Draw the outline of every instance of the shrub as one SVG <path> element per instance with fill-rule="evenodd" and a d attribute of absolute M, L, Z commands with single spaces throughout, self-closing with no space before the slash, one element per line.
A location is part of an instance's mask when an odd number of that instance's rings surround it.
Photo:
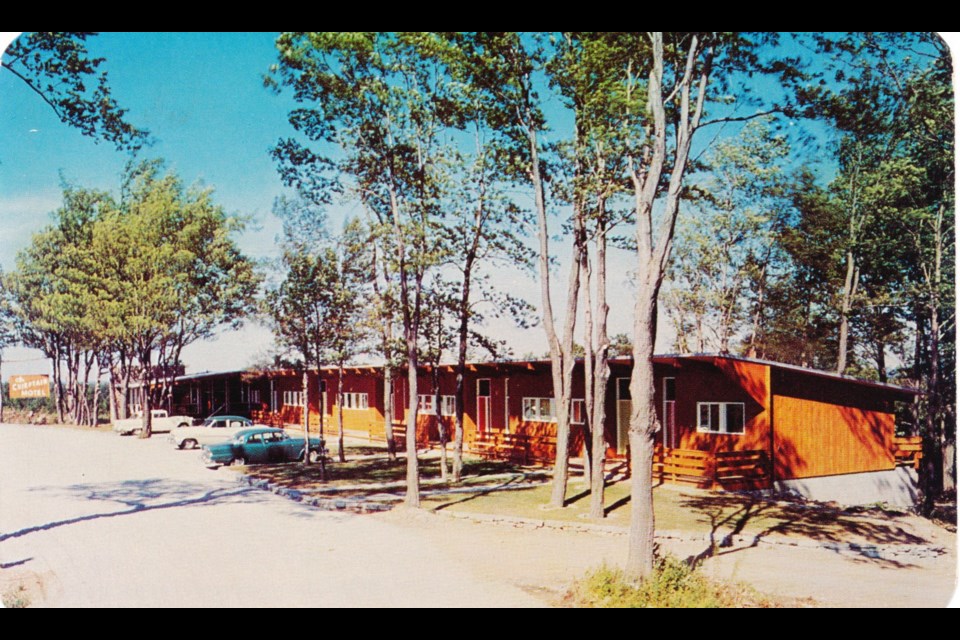
<path fill-rule="evenodd" d="M 573 606 L 596 608 L 710 608 L 756 606 L 766 607 L 775 605 L 743 585 L 712 580 L 702 575 L 688 564 L 669 555 L 657 557 L 652 575 L 637 586 L 628 581 L 621 570 L 605 566 L 589 574 L 575 585 L 568 595 L 567 602 Z"/>

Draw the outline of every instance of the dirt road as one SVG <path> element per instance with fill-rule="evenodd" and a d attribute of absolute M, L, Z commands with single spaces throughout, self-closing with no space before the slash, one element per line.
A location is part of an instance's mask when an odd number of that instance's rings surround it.
<path fill-rule="evenodd" d="M 625 539 L 620 536 L 479 524 L 427 514 L 398 511 L 374 516 L 322 512 L 262 491 L 240 487 L 229 470 L 212 472 L 199 466 L 196 452 L 174 450 L 163 435 L 147 440 L 48 427 L 28 427 L 0 424 L 0 590 L 8 593 L 22 583 L 33 606 L 496 606 L 534 607 L 555 604 L 569 582 L 600 563 L 620 564 L 625 558 Z M 752 583 L 762 591 L 789 597 L 811 597 L 825 606 L 944 606 L 953 591 L 956 556 L 889 561 L 823 549 L 764 545 L 740 549 L 736 545 L 706 563 L 707 571 Z M 665 547 L 683 557 L 704 551 L 703 541 L 664 541 Z M 944 539 L 955 550 L 955 541 L 947 533 Z"/>

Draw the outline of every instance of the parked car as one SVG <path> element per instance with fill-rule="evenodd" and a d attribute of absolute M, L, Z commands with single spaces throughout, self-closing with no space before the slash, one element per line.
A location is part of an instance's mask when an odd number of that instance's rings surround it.
<path fill-rule="evenodd" d="M 152 432 L 168 432 L 177 427 L 184 427 L 192 425 L 194 421 L 193 417 L 180 415 L 174 416 L 169 416 L 166 410 L 159 409 L 155 410 L 151 410 L 151 428 Z M 121 435 L 128 435 L 142 431 L 143 414 L 141 413 L 132 418 L 117 420 L 113 423 L 113 430 Z"/>
<path fill-rule="evenodd" d="M 255 425 L 250 419 L 235 415 L 219 415 L 208 417 L 201 425 L 179 427 L 172 430 L 170 436 L 170 441 L 179 449 L 192 449 L 199 445 L 212 444 L 229 440 L 241 430 L 263 425 Z"/>
<path fill-rule="evenodd" d="M 305 452 L 303 438 L 293 438 L 282 429 L 266 427 L 256 427 L 239 431 L 233 438 L 226 442 L 203 446 L 202 462 L 211 469 L 224 465 L 239 465 L 269 463 L 282 463 L 303 460 Z M 311 437 L 309 445 L 309 458 L 312 463 L 318 461 L 326 452 L 321 439 Z"/>

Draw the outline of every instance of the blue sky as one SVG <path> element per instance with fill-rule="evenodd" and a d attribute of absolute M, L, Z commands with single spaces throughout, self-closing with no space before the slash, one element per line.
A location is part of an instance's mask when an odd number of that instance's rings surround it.
<path fill-rule="evenodd" d="M 92 56 L 104 57 L 114 98 L 128 111 L 129 121 L 150 131 L 156 142 L 144 155 L 163 158 L 186 183 L 200 181 L 215 189 L 216 200 L 229 211 L 252 216 L 253 224 L 238 240 L 246 253 L 261 260 L 275 257 L 279 223 L 270 213 L 274 198 L 284 192 L 268 150 L 279 137 L 293 133 L 285 117 L 293 104 L 289 97 L 275 95 L 263 87 L 262 77 L 275 60 L 273 33 L 105 33 L 87 41 Z M 99 144 L 62 124 L 43 102 L 11 74 L 0 70 L 0 266 L 7 270 L 14 268 L 16 253 L 28 243 L 31 235 L 49 222 L 49 213 L 60 205 L 60 177 L 82 186 L 116 191 L 126 157 L 106 144 Z M 221 333 L 215 340 L 191 346 L 183 355 L 188 372 L 242 368 L 272 348 L 269 331 L 251 322 L 242 331 Z M 492 332 L 509 340 L 516 355 L 545 352 L 546 345 L 541 328 L 521 331 L 504 322 L 493 325 Z M 12 348 L 4 353 L 3 376 L 46 372 L 50 365 L 35 352 Z M 515 273 L 501 278 L 502 285 L 536 304 L 539 294 L 534 278 Z M 628 331 L 631 305 L 623 304 L 612 309 L 611 333 Z M 623 263 L 610 269 L 622 279 L 611 283 L 614 300 L 627 285 L 628 262 L 625 256 L 614 256 Z M 348 203 L 330 212 L 334 229 L 351 209 Z M 666 338 L 658 346 L 662 351 L 670 346 Z M 563 268 L 558 284 L 566 280 Z M 0 41 L 5 48 L 9 36 Z"/>

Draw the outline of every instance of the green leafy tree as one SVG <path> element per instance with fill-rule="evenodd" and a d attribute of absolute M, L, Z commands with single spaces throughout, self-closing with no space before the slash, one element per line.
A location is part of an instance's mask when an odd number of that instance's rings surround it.
<path fill-rule="evenodd" d="M 22 342 L 41 351 L 52 361 L 54 401 L 60 422 L 95 424 L 96 412 L 88 396 L 91 375 L 96 371 L 99 379 L 100 363 L 106 344 L 101 329 L 102 314 L 94 287 L 96 265 L 92 253 L 94 227 L 113 205 L 112 199 L 105 193 L 68 186 L 63 190 L 63 204 L 53 215 L 54 222 L 32 237 L 30 245 L 17 256 L 17 269 L 9 277 L 9 290 Z"/>
<path fill-rule="evenodd" d="M 564 507 L 568 472 L 568 448 L 570 433 L 570 403 L 574 363 L 573 344 L 579 294 L 581 259 L 585 235 L 582 208 L 576 208 L 573 217 L 573 257 L 567 282 L 567 292 L 562 331 L 558 331 L 553 305 L 550 266 L 551 261 L 547 183 L 547 168 L 542 160 L 544 152 L 543 136 L 546 125 L 535 83 L 535 77 L 544 70 L 546 55 L 539 41 L 519 33 L 472 32 L 449 35 L 450 39 L 462 54 L 453 71 L 454 77 L 472 87 L 485 105 L 484 116 L 490 126 L 502 130 L 509 152 L 504 155 L 504 172 L 528 184 L 533 193 L 534 210 L 537 222 L 538 268 L 541 292 L 540 313 L 550 352 L 552 380 L 557 410 L 557 449 L 550 505 L 557 508 Z"/>
<path fill-rule="evenodd" d="M 419 479 L 416 446 L 418 345 L 424 290 L 430 269 L 440 261 L 442 250 L 435 241 L 441 194 L 445 181 L 441 134 L 446 126 L 445 95 L 448 83 L 438 81 L 443 71 L 431 55 L 421 33 L 283 33 L 278 39 L 279 62 L 269 82 L 293 88 L 295 100 L 306 105 L 291 112 L 290 123 L 311 141 L 339 146 L 337 169 L 350 178 L 352 189 L 377 222 L 376 237 L 384 241 L 383 258 L 389 260 L 391 279 L 397 282 L 397 307 L 403 325 L 408 380 L 407 479 L 406 505 L 419 507 Z M 333 167 L 334 159 L 304 147 L 298 140 L 282 140 L 273 150 L 286 181 L 302 191 L 322 180 L 323 170 Z"/>
<path fill-rule="evenodd" d="M 111 93 L 106 72 L 100 69 L 106 59 L 91 56 L 87 49 L 87 40 L 97 34 L 80 32 L 31 32 L 19 36 L 4 52 L 0 71 L 10 74 L 22 81 L 50 107 L 61 121 L 97 141 L 105 141 L 122 150 L 137 150 L 147 142 L 149 133 L 130 124 L 126 118 L 126 110 L 119 107 Z"/>
<path fill-rule="evenodd" d="M 563 149 L 566 182 L 559 190 L 572 209 L 574 233 L 580 235 L 580 290 L 583 297 L 583 347 L 574 344 L 573 355 L 584 359 L 586 426 L 589 432 L 585 440 L 585 458 L 591 489 L 590 516 L 597 519 L 604 518 L 604 463 L 606 448 L 603 426 L 606 420 L 606 392 L 610 374 L 609 364 L 610 344 L 607 328 L 609 305 L 607 301 L 607 256 L 610 240 L 618 225 L 630 221 L 630 209 L 616 206 L 617 198 L 626 193 L 628 185 L 625 176 L 630 138 L 622 134 L 631 113 L 639 112 L 641 104 L 635 91 L 620 81 L 622 65 L 636 44 L 635 36 L 624 33 L 565 32 L 557 41 L 556 50 L 548 66 L 553 84 L 557 87 L 574 116 L 574 137 Z"/>
<path fill-rule="evenodd" d="M 670 282 L 665 305 L 677 332 L 678 348 L 681 352 L 731 351 L 742 328 L 749 326 L 743 350 L 757 355 L 771 270 L 777 270 L 777 241 L 783 230 L 787 212 L 785 162 L 790 150 L 784 137 L 773 132 L 769 120 L 756 120 L 747 124 L 736 137 L 716 143 L 705 160 L 710 174 L 699 186 L 701 193 L 696 216 L 680 221 L 674 250 L 677 254 L 669 273 Z M 689 344 L 688 333 L 692 333 L 695 343 Z"/>
<path fill-rule="evenodd" d="M 209 338 L 222 326 L 238 326 L 250 311 L 259 279 L 252 262 L 240 252 L 233 238 L 243 227 L 243 220 L 227 214 L 213 199 L 211 190 L 186 189 L 175 174 L 162 175 L 160 162 L 147 162 L 129 167 L 118 206 L 105 212 L 93 227 L 92 251 L 98 265 L 91 292 L 98 297 L 104 316 L 105 333 L 135 358 L 143 397 L 144 426 L 140 436 L 151 436 L 150 411 L 156 401 L 170 394 L 183 348 L 199 340 Z"/>

